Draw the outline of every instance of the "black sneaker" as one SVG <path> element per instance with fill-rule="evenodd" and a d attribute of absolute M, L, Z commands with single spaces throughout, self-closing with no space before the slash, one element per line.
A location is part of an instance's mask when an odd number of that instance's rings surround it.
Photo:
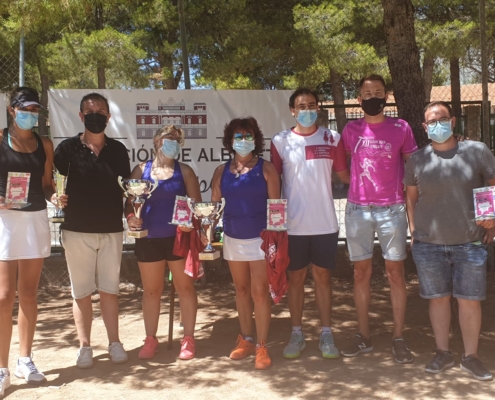
<path fill-rule="evenodd" d="M 395 362 L 402 364 L 413 363 L 413 356 L 410 350 L 407 346 L 403 338 L 394 338 L 392 342 L 392 349 L 395 356 Z"/>
<path fill-rule="evenodd" d="M 446 369 L 450 368 L 454 366 L 454 360 L 453 355 L 451 351 L 440 350 L 436 350 L 436 354 L 432 360 L 427 364 L 425 368 L 425 372 L 436 374 L 441 372 Z"/>
<path fill-rule="evenodd" d="M 475 378 L 479 380 L 484 381 L 492 380 L 493 378 L 492 374 L 486 369 L 480 359 L 471 355 L 465 357 L 463 354 L 460 366 L 461 369 L 472 374 Z"/>
<path fill-rule="evenodd" d="M 365 353 L 372 352 L 373 348 L 371 340 L 371 337 L 367 339 L 362 335 L 358 332 L 353 339 L 352 343 L 348 344 L 346 348 L 341 351 L 341 355 L 345 357 L 352 357 L 356 356 L 361 353 Z"/>

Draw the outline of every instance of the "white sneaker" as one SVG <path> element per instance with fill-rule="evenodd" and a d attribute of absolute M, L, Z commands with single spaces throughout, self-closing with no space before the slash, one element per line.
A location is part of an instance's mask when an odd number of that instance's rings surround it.
<path fill-rule="evenodd" d="M 76 365 L 79 368 L 83 369 L 92 368 L 93 366 L 93 350 L 91 346 L 86 346 L 80 348 L 77 354 L 77 358 Z"/>
<path fill-rule="evenodd" d="M 36 383 L 44 381 L 46 379 L 43 373 L 39 372 L 31 358 L 32 357 L 19 357 L 17 363 L 15 372 L 15 376 L 19 378 L 25 379 L 27 383 Z"/>
<path fill-rule="evenodd" d="M 0 397 L 3 397 L 6 389 L 10 388 L 10 377 L 9 370 L 6 368 L 0 368 Z"/>
<path fill-rule="evenodd" d="M 123 344 L 119 342 L 114 342 L 109 345 L 108 350 L 110 358 L 112 362 L 117 364 L 124 363 L 128 361 L 128 356 L 123 347 Z"/>

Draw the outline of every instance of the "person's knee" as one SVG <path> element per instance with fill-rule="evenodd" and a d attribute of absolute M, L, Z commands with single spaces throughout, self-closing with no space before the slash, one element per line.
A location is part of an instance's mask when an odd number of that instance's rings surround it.
<path fill-rule="evenodd" d="M 251 295 L 254 303 L 257 304 L 262 304 L 266 303 L 269 298 L 269 294 L 268 285 L 257 285 L 251 288 Z"/>
<path fill-rule="evenodd" d="M 327 289 L 331 287 L 331 275 L 330 271 L 325 269 L 319 268 L 313 268 L 312 273 L 313 271 L 313 277 L 315 282 L 315 286 L 317 289 Z"/>
<path fill-rule="evenodd" d="M 236 297 L 239 298 L 250 298 L 251 296 L 251 288 L 249 284 L 239 284 L 235 286 L 236 293 Z"/>
<path fill-rule="evenodd" d="M 370 281 L 372 270 L 371 268 L 357 267 L 355 265 L 354 272 L 354 282 L 359 284 L 360 283 L 366 283 Z"/>
<path fill-rule="evenodd" d="M 437 298 L 434 298 L 429 300 L 430 304 L 430 307 L 435 307 L 435 306 L 439 307 L 442 306 L 446 306 L 450 307 L 450 303 L 451 297 L 449 294 L 449 296 L 445 296 Z"/>
<path fill-rule="evenodd" d="M 15 299 L 15 290 L 9 290 L 7 288 L 3 289 L 0 289 L 0 308 L 3 309 L 7 309 L 11 310 L 13 306 Z"/>
<path fill-rule="evenodd" d="M 180 283 L 176 282 L 176 288 L 178 295 L 184 298 L 185 297 L 196 296 L 196 291 L 194 285 L 192 281 L 185 281 Z"/>
<path fill-rule="evenodd" d="M 302 269 L 304 270 L 293 271 L 289 272 L 289 289 L 294 288 L 300 288 L 304 286 L 306 278 L 306 269 Z"/>
<path fill-rule="evenodd" d="M 405 279 L 404 272 L 402 268 L 387 268 L 386 271 L 387 277 L 391 286 L 397 286 L 401 287 L 405 284 Z"/>
<path fill-rule="evenodd" d="M 163 289 L 150 289 L 146 290 L 143 290 L 143 297 L 147 298 L 148 299 L 157 299 L 161 298 L 162 292 L 163 294 Z"/>
<path fill-rule="evenodd" d="M 468 310 L 471 312 L 482 309 L 481 308 L 481 302 L 477 300 L 461 299 L 456 299 L 458 300 L 459 308 L 461 311 Z"/>
<path fill-rule="evenodd" d="M 35 303 L 37 302 L 38 290 L 38 286 L 31 286 L 29 287 L 19 287 L 18 292 L 19 302 L 24 304 Z"/>

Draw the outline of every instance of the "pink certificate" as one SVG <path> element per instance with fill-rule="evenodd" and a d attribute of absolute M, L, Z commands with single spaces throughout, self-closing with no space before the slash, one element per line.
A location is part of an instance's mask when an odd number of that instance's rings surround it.
<path fill-rule="evenodd" d="M 169 223 L 171 224 L 189 227 L 191 228 L 193 227 L 192 220 L 192 212 L 189 207 L 187 203 L 187 197 L 180 196 L 176 196 L 175 204 L 174 207 L 172 221 Z"/>
<path fill-rule="evenodd" d="M 28 204 L 29 185 L 30 179 L 30 173 L 25 173 L 9 172 L 8 177 L 6 190 L 5 203 L 10 203 L 20 205 L 24 205 Z"/>
<path fill-rule="evenodd" d="M 278 231 L 283 231 L 287 230 L 287 199 L 282 199 L 276 200 L 269 199 L 267 202 L 267 230 Z"/>

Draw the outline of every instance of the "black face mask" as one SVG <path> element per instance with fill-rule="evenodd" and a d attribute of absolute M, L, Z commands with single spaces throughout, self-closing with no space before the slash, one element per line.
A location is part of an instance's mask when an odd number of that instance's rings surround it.
<path fill-rule="evenodd" d="M 385 98 L 378 98 L 374 97 L 366 100 L 363 99 L 361 102 L 361 106 L 363 110 L 366 114 L 371 116 L 375 116 L 379 114 L 383 111 L 384 108 L 386 103 Z"/>
<path fill-rule="evenodd" d="M 84 125 L 86 129 L 92 133 L 98 134 L 104 132 L 107 124 L 107 116 L 99 113 L 89 113 L 84 115 Z"/>

